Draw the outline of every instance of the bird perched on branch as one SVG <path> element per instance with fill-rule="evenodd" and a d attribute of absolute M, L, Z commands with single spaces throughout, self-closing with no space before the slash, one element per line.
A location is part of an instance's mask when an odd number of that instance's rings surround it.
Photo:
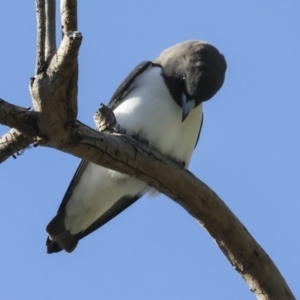
<path fill-rule="evenodd" d="M 157 59 L 139 64 L 128 76 L 113 95 L 108 106 L 113 112 L 117 122 L 129 135 L 137 134 L 143 139 L 148 141 L 150 147 L 164 155 L 177 161 L 184 162 L 186 168 L 188 167 L 193 151 L 198 142 L 203 120 L 202 103 L 214 96 L 221 87 L 225 79 L 226 63 L 224 56 L 213 46 L 203 41 L 186 41 L 165 50 Z M 109 221 L 136 201 L 151 189 L 145 182 L 124 174 L 99 166 L 87 161 L 82 160 L 69 186 L 56 215 L 48 225 L 46 229 L 49 235 L 46 243 L 48 253 L 57 252 L 63 250 L 71 252 L 77 247 L 78 241 Z"/>

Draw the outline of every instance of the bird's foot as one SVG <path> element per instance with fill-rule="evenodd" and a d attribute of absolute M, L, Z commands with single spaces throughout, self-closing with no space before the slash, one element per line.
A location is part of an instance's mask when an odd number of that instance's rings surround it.
<path fill-rule="evenodd" d="M 115 124 L 112 128 L 116 133 L 125 134 L 126 134 L 126 129 L 121 127 L 120 124 Z"/>
<path fill-rule="evenodd" d="M 114 113 L 109 107 L 103 104 L 102 103 L 100 108 L 99 108 L 94 116 L 94 120 L 98 131 L 104 132 L 125 134 L 126 134 L 126 130 L 127 129 L 121 128 L 120 124 L 117 123 Z"/>
<path fill-rule="evenodd" d="M 97 130 L 102 132 L 109 131 L 110 131 L 112 127 L 116 125 L 116 119 L 114 114 L 112 110 L 105 105 L 101 103 L 101 107 L 97 110 L 95 115 L 94 116 L 94 121 L 96 125 Z"/>
<path fill-rule="evenodd" d="M 186 165 L 185 161 L 177 160 L 178 159 L 173 159 L 174 162 L 182 169 L 184 169 Z"/>
<path fill-rule="evenodd" d="M 149 146 L 149 144 L 148 140 L 145 139 L 141 137 L 140 136 L 138 133 L 135 133 L 131 135 L 132 137 L 140 143 L 144 145 Z"/>

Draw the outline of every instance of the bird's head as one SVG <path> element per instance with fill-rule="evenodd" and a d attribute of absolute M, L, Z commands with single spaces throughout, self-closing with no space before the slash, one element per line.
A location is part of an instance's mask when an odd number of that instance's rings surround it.
<path fill-rule="evenodd" d="M 208 100 L 214 96 L 221 87 L 224 81 L 227 65 L 224 57 L 214 46 L 202 41 L 186 41 L 165 50 L 161 54 L 153 63 L 162 66 L 162 75 L 171 94 L 178 105 L 182 107 L 182 122 L 187 117 L 190 111 L 201 103 Z"/>

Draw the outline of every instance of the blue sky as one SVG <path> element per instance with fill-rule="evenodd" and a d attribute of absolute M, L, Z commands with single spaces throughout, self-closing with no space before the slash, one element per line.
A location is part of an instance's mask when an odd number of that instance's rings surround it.
<path fill-rule="evenodd" d="M 93 115 L 101 102 L 107 103 L 114 91 L 131 69 L 141 61 L 156 58 L 162 50 L 179 42 L 191 39 L 205 40 L 213 44 L 225 55 L 228 65 L 225 83 L 220 92 L 204 106 L 205 118 L 201 138 L 192 160 L 190 170 L 215 190 L 238 217 L 275 262 L 297 298 L 300 297 L 300 250 L 299 233 L 300 141 L 299 137 L 300 119 L 300 70 L 299 39 L 300 33 L 299 2 L 293 1 L 186 1 L 156 0 L 146 2 L 134 1 L 90 1 L 79 1 L 79 29 L 84 36 L 79 58 L 79 119 L 93 127 Z M 164 196 L 153 198 L 145 197 L 98 231 L 81 241 L 75 252 L 47 255 L 45 245 L 45 226 L 54 215 L 79 162 L 78 158 L 50 149 L 38 148 L 27 151 L 16 160 L 11 158 L 0 166 L 0 232 L 1 240 L 0 270 L 1 286 L 0 295 L 1 299 L 145 299 L 251 299 L 255 298 L 239 275 L 235 272 L 211 238 L 184 209 Z M 0 98 L 25 107 L 32 106 L 28 88 L 29 78 L 34 75 L 36 28 L 34 1 L 17 0 L 1 2 Z M 0 125 L 0 135 L 8 130 Z"/>

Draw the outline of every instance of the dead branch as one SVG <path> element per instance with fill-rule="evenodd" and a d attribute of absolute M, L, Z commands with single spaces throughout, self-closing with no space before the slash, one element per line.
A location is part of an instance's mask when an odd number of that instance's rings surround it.
<path fill-rule="evenodd" d="M 14 128 L 7 133 L 1 137 L 0 138 L 0 163 L 4 162 L 7 159 L 11 156 L 15 158 L 18 154 L 23 152 L 23 149 L 27 148 L 32 142 L 32 141 L 33 140 L 29 139 L 16 129 Z"/>
<path fill-rule="evenodd" d="M 46 36 L 45 43 L 45 58 L 48 58 L 56 49 L 56 32 L 55 27 L 56 29 L 55 23 L 55 19 L 56 1 L 54 0 L 46 0 L 45 3 L 45 12 L 46 16 L 45 21 L 45 32 Z"/>
<path fill-rule="evenodd" d="M 32 142 L 33 143 L 36 137 L 35 117 L 35 113 L 24 108 L 10 104 L 2 99 L 0 99 L 0 124 L 2 124 L 14 128 L 0 138 L 0 163 L 4 161 L 15 153 L 18 153 L 29 146 Z"/>
<path fill-rule="evenodd" d="M 63 33 L 65 34 L 69 31 L 77 31 L 77 0 L 61 0 L 61 21 Z"/>
<path fill-rule="evenodd" d="M 36 0 L 36 4 L 37 24 L 37 46 L 36 51 L 37 51 L 36 55 L 36 59 L 35 74 L 37 74 L 39 69 L 42 67 L 45 62 L 45 36 L 46 32 L 45 21 L 46 17 L 45 8 L 45 1 L 43 0 Z"/>

